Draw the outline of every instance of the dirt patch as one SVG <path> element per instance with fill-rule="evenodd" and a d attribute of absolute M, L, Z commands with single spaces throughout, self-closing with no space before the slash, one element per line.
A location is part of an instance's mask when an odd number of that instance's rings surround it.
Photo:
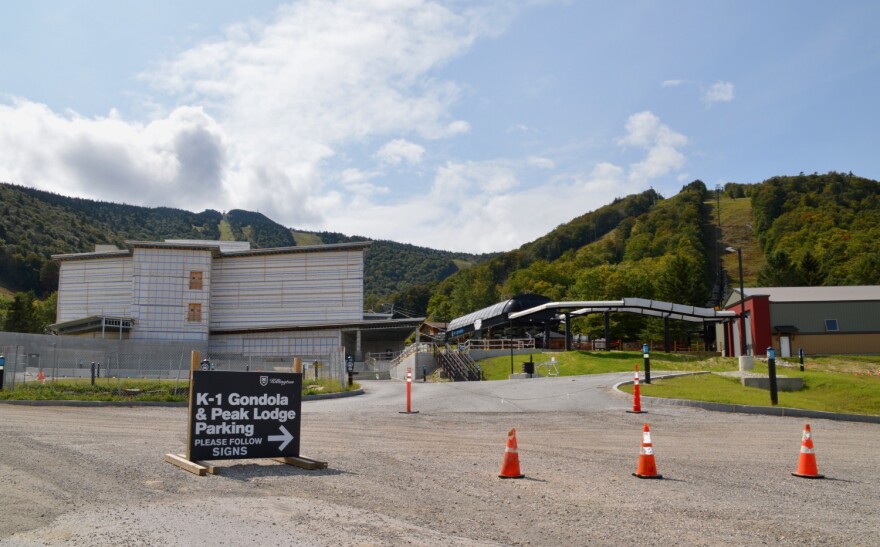
<path fill-rule="evenodd" d="M 264 460 L 220 461 L 220 476 L 196 477 L 164 462 L 163 453 L 183 451 L 186 440 L 186 408 L 120 408 L 0 407 L 0 499 L 4 500 L 0 534 L 1 544 L 164 545 L 170 544 L 403 545 L 574 545 L 631 543 L 678 544 L 861 544 L 880 535 L 880 504 L 866 501 L 880 499 L 875 457 L 880 450 L 880 430 L 877 425 L 816 420 L 811 423 L 819 471 L 829 478 L 821 481 L 791 477 L 797 466 L 803 420 L 709 412 L 686 408 L 650 408 L 647 415 L 626 414 L 627 402 L 588 391 L 578 392 L 594 406 L 582 411 L 520 411 L 533 391 L 504 402 L 505 412 L 436 411 L 426 394 L 434 390 L 447 402 L 456 384 L 420 390 L 421 414 L 404 416 L 396 390 L 383 400 L 383 390 L 402 389 L 400 385 L 366 386 L 366 397 L 304 403 L 301 454 L 330 463 L 326 470 L 307 471 Z M 657 467 L 665 480 L 645 481 L 634 478 L 644 422 L 650 422 Z M 522 479 L 498 479 L 508 429 L 516 427 Z M 462 400 L 486 398 L 486 394 L 465 393 Z"/>

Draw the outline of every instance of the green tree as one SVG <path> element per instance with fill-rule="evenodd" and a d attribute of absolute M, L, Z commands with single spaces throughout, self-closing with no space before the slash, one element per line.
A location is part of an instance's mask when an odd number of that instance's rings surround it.
<path fill-rule="evenodd" d="M 33 291 L 16 293 L 12 302 L 7 311 L 3 330 L 8 332 L 31 333 L 41 334 L 45 331 L 46 323 L 42 321 L 35 304 L 35 297 Z"/>
<path fill-rule="evenodd" d="M 792 263 L 788 254 L 783 248 L 769 256 L 758 275 L 758 285 L 765 287 L 798 286 L 801 284 L 800 272 Z"/>
<path fill-rule="evenodd" d="M 824 284 L 825 275 L 822 271 L 821 263 L 808 251 L 804 255 L 801 260 L 798 270 L 803 285 L 808 286 L 820 286 Z"/>
<path fill-rule="evenodd" d="M 708 298 L 708 292 L 704 282 L 703 270 L 699 262 L 691 257 L 679 255 L 672 255 L 666 262 L 657 279 L 656 294 L 658 299 L 670 302 L 699 306 L 705 306 Z"/>

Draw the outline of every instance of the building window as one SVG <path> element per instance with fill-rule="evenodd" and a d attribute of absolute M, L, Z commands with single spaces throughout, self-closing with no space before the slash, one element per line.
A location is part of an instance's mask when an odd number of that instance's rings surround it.
<path fill-rule="evenodd" d="M 203 272 L 199 271 L 191 271 L 189 278 L 189 290 L 203 290 Z"/>
<path fill-rule="evenodd" d="M 190 303 L 188 307 L 188 311 L 187 322 L 201 322 L 201 304 L 197 303 Z"/>
<path fill-rule="evenodd" d="M 839 331 L 838 320 L 836 319 L 825 319 L 825 330 L 828 332 L 835 332 Z"/>

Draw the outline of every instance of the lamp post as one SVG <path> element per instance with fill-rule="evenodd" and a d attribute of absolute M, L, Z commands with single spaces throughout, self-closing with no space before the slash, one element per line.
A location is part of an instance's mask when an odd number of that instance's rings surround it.
<path fill-rule="evenodd" d="M 745 329 L 745 303 L 742 257 L 742 249 L 740 248 L 727 247 L 726 252 L 736 252 L 738 256 L 740 291 L 740 328 L 740 344 L 741 356 L 746 356 Z"/>

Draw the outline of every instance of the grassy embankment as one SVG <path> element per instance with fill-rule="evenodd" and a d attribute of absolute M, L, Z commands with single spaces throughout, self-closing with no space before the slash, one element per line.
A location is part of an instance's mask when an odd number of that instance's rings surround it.
<path fill-rule="evenodd" d="M 805 371 L 801 373 L 796 360 L 777 361 L 777 375 L 804 378 L 805 388 L 797 392 L 778 392 L 779 406 L 844 413 L 880 415 L 880 356 L 830 356 L 826 357 L 808 357 L 805 362 Z M 665 354 L 656 352 L 651 354 L 652 384 L 641 384 L 641 394 L 647 396 L 686 399 L 742 405 L 770 406 L 769 391 L 742 386 L 738 377 L 723 376 L 716 373 L 737 371 L 737 358 L 708 357 L 704 355 Z M 643 360 L 640 352 L 581 352 L 551 354 L 535 353 L 533 357 L 537 373 L 544 375 L 547 369 L 539 364 L 556 356 L 560 376 L 608 373 L 632 373 L 636 364 L 642 369 Z M 507 379 L 511 369 L 510 355 L 480 361 L 481 366 L 488 380 Z M 654 374 L 661 371 L 706 371 L 715 373 L 660 380 Z M 515 372 L 520 372 L 523 362 L 528 360 L 528 356 L 516 355 L 513 361 Z M 753 373 L 767 374 L 766 362 L 757 360 Z M 632 386 L 623 386 L 622 390 L 632 393 Z"/>
<path fill-rule="evenodd" d="M 65 400 L 135 402 L 186 402 L 188 398 L 188 381 L 128 379 L 101 378 L 92 386 L 89 379 L 64 379 L 53 381 L 47 378 L 44 382 L 32 381 L 17 384 L 13 392 L 6 388 L 0 392 L 0 400 Z M 317 380 L 311 379 L 304 382 L 303 395 L 312 395 L 345 391 L 338 380 Z M 360 389 L 356 382 L 352 389 Z"/>

